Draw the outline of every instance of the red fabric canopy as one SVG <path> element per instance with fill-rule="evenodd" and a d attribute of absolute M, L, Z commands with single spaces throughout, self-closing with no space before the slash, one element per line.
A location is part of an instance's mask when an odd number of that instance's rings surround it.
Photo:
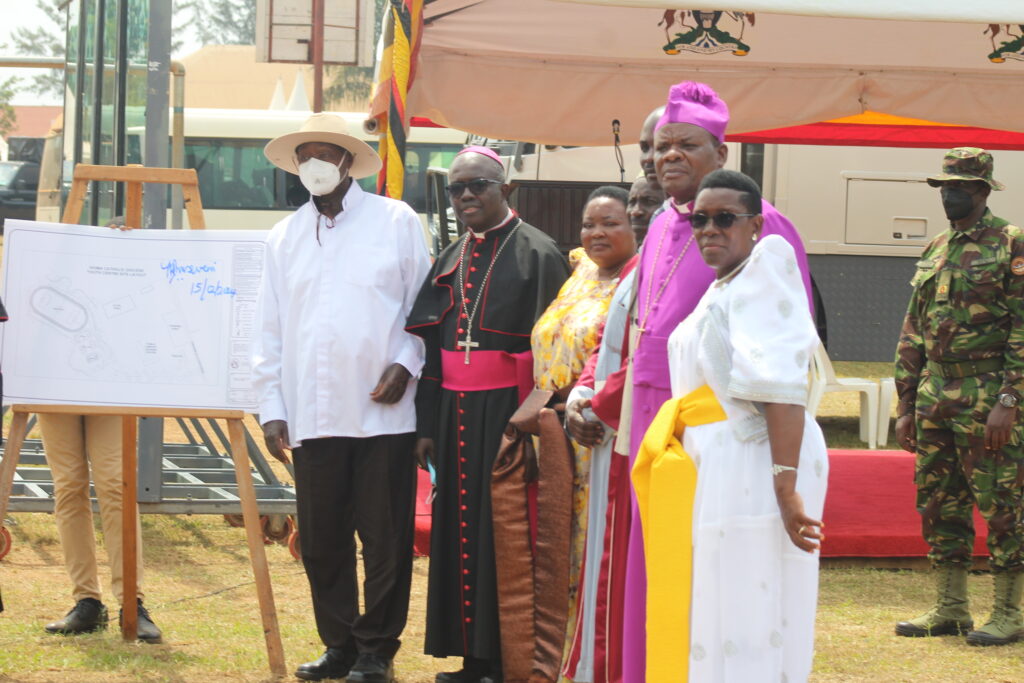
<path fill-rule="evenodd" d="M 437 128 L 444 127 L 426 117 L 412 116 L 409 124 L 413 127 Z"/>
<path fill-rule="evenodd" d="M 1024 150 L 1024 133 L 1020 133 L 984 128 L 952 125 L 916 119 L 910 119 L 869 112 L 862 115 L 804 125 L 771 129 L 726 136 L 728 141 L 751 143 L 921 148 L 949 148 L 959 146 L 974 146 L 992 150 Z"/>

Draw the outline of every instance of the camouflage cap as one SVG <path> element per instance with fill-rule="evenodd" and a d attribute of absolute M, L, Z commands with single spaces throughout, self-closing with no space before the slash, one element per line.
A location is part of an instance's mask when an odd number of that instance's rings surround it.
<path fill-rule="evenodd" d="M 959 147 L 950 150 L 945 155 L 943 160 L 942 173 L 927 178 L 928 184 L 933 187 L 939 187 L 945 181 L 961 180 L 986 182 L 994 190 L 1001 190 L 1005 189 L 1003 184 L 993 179 L 993 171 L 994 163 L 993 156 L 986 150 L 974 147 Z"/>

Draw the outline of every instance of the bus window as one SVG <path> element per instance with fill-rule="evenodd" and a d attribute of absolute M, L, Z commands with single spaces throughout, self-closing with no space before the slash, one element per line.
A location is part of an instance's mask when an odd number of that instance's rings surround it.
<path fill-rule="evenodd" d="M 133 134 L 130 130 L 126 138 L 126 164 L 137 164 L 141 165 L 143 161 L 141 145 L 142 141 L 141 137 L 137 134 Z"/>
<path fill-rule="evenodd" d="M 297 208 L 309 200 L 309 195 L 296 176 L 276 169 L 263 155 L 266 140 L 219 138 L 200 138 L 188 137 L 185 144 L 185 167 L 196 169 L 204 209 L 243 209 L 288 210 Z M 424 213 L 426 205 L 426 171 L 428 167 L 448 167 L 462 145 L 442 143 L 409 143 L 406 156 L 406 171 L 403 198 L 417 213 Z M 357 180 L 361 187 L 369 193 L 376 193 L 377 175 Z"/>
<path fill-rule="evenodd" d="M 445 168 L 449 167 L 457 153 L 462 149 L 461 145 L 447 144 L 413 143 L 409 147 L 406 156 L 405 182 L 403 192 L 403 199 L 418 213 L 424 213 L 426 209 L 426 199 L 427 189 L 426 172 L 429 167 L 438 167 Z"/>
<path fill-rule="evenodd" d="M 302 185 L 298 176 L 293 174 L 278 170 L 278 174 L 283 177 L 285 189 L 285 196 L 286 206 L 290 209 L 298 208 L 310 199 L 309 191 Z"/>
<path fill-rule="evenodd" d="M 426 209 L 426 168 L 433 166 L 447 168 L 462 148 L 460 144 L 428 143 L 414 143 L 407 145 L 405 164 L 405 175 L 402 199 L 418 213 L 424 213 Z M 375 174 L 357 181 L 366 192 L 376 193 L 377 176 Z M 377 142 L 370 142 L 371 147 L 377 149 Z M 303 197 L 304 202 L 309 197 Z"/>
<path fill-rule="evenodd" d="M 246 139 L 219 139 L 187 138 L 185 146 L 185 166 L 196 170 L 204 208 L 215 209 L 281 209 L 275 195 L 275 168 L 264 156 L 263 151 L 266 141 Z"/>
<path fill-rule="evenodd" d="M 741 171 L 756 181 L 759 187 L 763 187 L 764 163 L 764 144 L 752 144 L 744 143 L 742 146 L 741 164 Z"/>

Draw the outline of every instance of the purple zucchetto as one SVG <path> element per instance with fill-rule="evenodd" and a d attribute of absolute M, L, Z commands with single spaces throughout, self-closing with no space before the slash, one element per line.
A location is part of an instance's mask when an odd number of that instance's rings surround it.
<path fill-rule="evenodd" d="M 467 153 L 474 153 L 482 155 L 491 159 L 497 163 L 502 168 L 503 173 L 505 169 L 504 165 L 499 155 L 493 150 L 487 147 L 477 145 L 473 145 L 464 148 L 457 153 L 456 157 L 460 156 Z"/>
<path fill-rule="evenodd" d="M 655 130 L 667 124 L 676 123 L 686 123 L 698 126 L 708 131 L 720 142 L 724 140 L 725 131 L 729 121 L 729 110 L 725 103 L 711 87 L 703 83 L 691 81 L 685 81 L 670 87 L 665 112 L 655 125 Z"/>

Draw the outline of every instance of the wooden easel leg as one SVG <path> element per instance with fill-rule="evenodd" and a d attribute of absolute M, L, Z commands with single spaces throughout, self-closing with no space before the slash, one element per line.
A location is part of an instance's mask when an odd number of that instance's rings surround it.
<path fill-rule="evenodd" d="M 141 182 L 126 182 L 126 189 L 125 218 L 125 226 L 133 228 L 142 228 L 142 214 L 143 186 Z"/>
<path fill-rule="evenodd" d="M 74 178 L 61 221 L 63 223 L 77 224 L 80 220 L 89 181 L 86 179 Z"/>
<path fill-rule="evenodd" d="M 227 423 L 240 501 L 244 520 L 252 567 L 256 586 L 271 673 L 282 675 L 286 673 L 284 655 L 263 539 L 253 482 L 250 471 L 246 443 L 241 419 L 228 419 Z"/>
<path fill-rule="evenodd" d="M 137 499 L 137 418 L 133 416 L 122 416 L 122 522 L 123 564 L 122 568 L 123 582 L 123 596 L 121 634 L 124 642 L 134 642 L 137 637 L 137 559 L 138 550 L 136 529 Z"/>
<path fill-rule="evenodd" d="M 28 413 L 14 411 L 3 459 L 0 463 L 0 526 L 2 526 L 7 510 L 13 487 L 13 481 L 22 446 L 26 435 L 28 418 Z"/>
<path fill-rule="evenodd" d="M 197 184 L 181 184 L 186 211 L 188 216 L 190 229 L 205 229 L 205 220 Z"/>

